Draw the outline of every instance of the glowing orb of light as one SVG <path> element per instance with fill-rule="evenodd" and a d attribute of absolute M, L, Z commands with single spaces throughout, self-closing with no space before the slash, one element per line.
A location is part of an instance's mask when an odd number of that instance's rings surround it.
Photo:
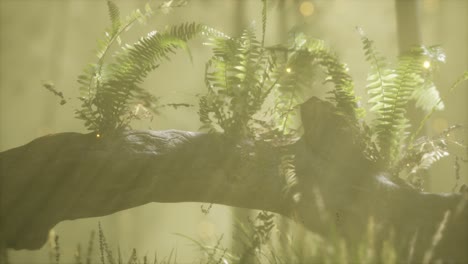
<path fill-rule="evenodd" d="M 428 61 L 424 61 L 423 66 L 424 68 L 429 69 L 431 65 L 432 64 Z"/>
<path fill-rule="evenodd" d="M 302 15 L 306 17 L 310 16 L 314 13 L 315 9 L 314 4 L 311 2 L 307 1 L 303 1 L 300 5 L 299 10 L 301 14 Z"/>

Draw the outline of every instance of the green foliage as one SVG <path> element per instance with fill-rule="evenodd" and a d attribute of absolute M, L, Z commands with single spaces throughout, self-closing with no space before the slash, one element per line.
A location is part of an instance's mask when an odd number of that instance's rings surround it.
<path fill-rule="evenodd" d="M 424 171 L 428 169 L 435 163 L 441 159 L 450 155 L 450 147 L 458 147 L 467 148 L 464 144 L 456 139 L 453 135 L 460 131 L 466 130 L 461 125 L 455 125 L 448 128 L 438 135 L 431 137 L 424 136 L 417 139 L 410 148 L 405 149 L 404 155 L 395 166 L 394 171 L 399 172 L 407 181 L 418 189 L 422 189 L 423 181 L 421 174 Z"/>
<path fill-rule="evenodd" d="M 265 40 L 266 31 L 267 21 L 267 0 L 261 0 L 262 2 L 262 36 L 261 45 L 264 46 Z"/>
<path fill-rule="evenodd" d="M 427 58 L 425 51 L 430 51 L 423 47 L 422 48 L 414 49 L 407 54 L 399 58 L 398 64 L 394 72 L 395 76 L 385 88 L 381 91 L 384 95 L 381 102 L 382 106 L 379 110 L 379 115 L 375 126 L 378 139 L 381 149 L 381 154 L 384 159 L 393 160 L 398 159 L 400 148 L 406 136 L 406 132 L 409 126 L 409 122 L 406 115 L 409 101 L 413 98 L 415 93 L 420 95 L 417 97 L 421 99 L 424 91 L 426 91 L 424 75 L 424 64 Z M 438 93 L 424 93 L 428 96 L 435 96 L 436 98 L 427 101 L 437 101 Z M 434 89 L 427 89 L 431 91 Z"/>
<path fill-rule="evenodd" d="M 416 47 L 399 57 L 396 66 L 392 67 L 380 53 L 375 49 L 373 41 L 369 40 L 361 29 L 359 29 L 366 59 L 370 64 L 370 71 L 367 79 L 368 83 L 366 87 L 369 97 L 370 112 L 375 115 L 371 123 L 371 133 L 370 140 L 375 139 L 378 150 L 377 155 L 386 169 L 392 171 L 395 176 L 406 171 L 405 177 L 412 185 L 422 188 L 422 180 L 419 176 L 421 171 L 427 169 L 435 162 L 449 154 L 448 143 L 449 130 L 434 138 L 425 137 L 415 139 L 425 123 L 434 112 L 444 109 L 443 101 L 434 83 L 433 78 L 441 63 L 445 62 L 445 54 L 439 46 L 424 46 Z M 411 131 L 410 121 L 408 117 L 408 109 L 412 104 L 424 111 L 426 115 L 416 130 Z M 467 79 L 468 74 L 466 73 L 451 86 L 450 92 L 463 81 Z M 456 126 L 448 130 L 460 128 Z M 457 144 L 466 148 L 462 143 Z"/>
<path fill-rule="evenodd" d="M 415 141 L 415 137 L 428 117 L 422 120 L 419 129 L 410 130 L 410 121 L 407 113 L 412 104 L 429 115 L 445 107 L 433 80 L 440 64 L 445 61 L 445 54 L 439 46 L 422 46 L 414 48 L 398 58 L 394 67 L 376 50 L 372 41 L 360 30 L 365 56 L 370 65 L 366 88 L 369 95 L 369 111 L 372 118 L 369 127 L 359 119 L 364 116 L 364 109 L 358 106 L 358 100 L 355 95 L 353 82 L 346 65 L 340 62 L 336 55 L 320 40 L 297 34 L 288 45 L 264 46 L 262 41 L 258 41 L 250 27 L 238 38 L 219 37 L 211 39 L 214 55 L 206 66 L 205 82 L 209 92 L 200 98 L 200 119 L 203 124 L 203 129 L 210 131 L 221 131 L 229 138 L 240 139 L 244 138 L 257 139 L 273 138 L 277 142 L 298 134 L 295 128 L 298 105 L 306 101 L 305 95 L 317 79 L 317 70 L 321 70 L 325 75 L 325 83 L 331 83 L 333 87 L 327 99 L 335 105 L 337 113 L 345 118 L 349 128 L 355 129 L 356 138 L 351 139 L 354 143 L 361 146 L 363 152 L 370 160 L 379 161 L 383 168 L 397 175 L 403 170 L 400 164 L 413 155 L 420 157 L 417 171 L 428 168 L 430 164 L 426 158 L 430 156 L 440 158 L 445 151 L 433 156 L 434 152 L 425 147 L 417 154 L 412 147 L 431 144 L 426 137 Z M 467 77 L 462 77 L 452 86 L 452 90 Z"/>
<path fill-rule="evenodd" d="M 414 249 L 414 243 L 410 243 L 409 248 L 402 249 L 395 239 L 392 231 L 383 230 L 370 218 L 367 223 L 367 229 L 357 241 L 349 243 L 335 232 L 330 232 L 327 237 L 320 237 L 312 233 L 297 223 L 285 218 L 287 228 L 279 230 L 276 223 L 280 216 L 270 213 L 260 211 L 254 219 L 243 222 L 238 221 L 235 225 L 237 238 L 244 247 L 242 251 L 235 253 L 222 245 L 223 235 L 219 236 L 215 241 L 200 241 L 182 234 L 175 234 L 191 241 L 202 253 L 199 258 L 193 260 L 189 263 L 212 264 L 220 263 L 243 264 L 247 263 L 256 264 L 293 264 L 316 263 L 400 263 L 401 259 L 408 260 L 411 264 L 412 258 L 407 258 Z M 86 254 L 83 253 L 79 244 L 74 254 L 74 264 L 81 264 L 101 263 L 106 264 L 173 264 L 180 263 L 177 259 L 177 250 L 173 248 L 167 256 L 160 259 L 156 253 L 151 257 L 147 254 L 141 255 L 134 247 L 129 255 L 122 254 L 120 248 L 112 249 L 119 241 L 112 241 L 108 242 L 101 224 L 98 224 L 98 237 L 92 232 L 88 241 Z M 432 239 L 432 244 L 425 250 L 424 263 L 431 263 L 438 260 L 434 258 L 434 251 L 440 241 L 447 224 L 448 213 L 446 213 Z M 49 238 L 50 252 L 49 250 L 50 263 L 70 263 L 63 261 L 69 257 L 64 255 L 58 241 L 58 235 L 52 233 Z M 379 237 L 384 238 L 383 243 L 376 243 Z"/>
<path fill-rule="evenodd" d="M 291 57 L 291 64 L 295 66 L 292 71 L 297 70 L 297 74 L 313 77 L 309 75 L 311 71 L 310 64 L 319 66 L 325 74 L 325 83 L 330 83 L 334 85 L 334 89 L 328 92 L 332 95 L 328 99 L 335 104 L 339 114 L 344 115 L 355 121 L 364 114 L 364 110 L 358 106 L 358 100 L 355 95 L 354 90 L 354 84 L 351 77 L 348 73 L 348 69 L 346 64 L 340 62 L 338 58 L 325 44 L 322 40 L 313 39 L 302 34 L 300 34 L 295 37 L 295 45 Z M 298 67 L 304 67 L 307 72 L 300 72 Z M 300 80 L 299 75 L 296 79 Z M 309 83 L 312 81 L 310 78 Z"/>
<path fill-rule="evenodd" d="M 283 196 L 291 199 L 294 203 L 298 203 L 300 200 L 301 194 L 297 191 L 298 181 L 296 176 L 296 172 L 294 164 L 295 156 L 292 154 L 283 154 L 279 166 L 279 171 L 284 179 L 285 184 L 283 190 Z"/>
<path fill-rule="evenodd" d="M 258 41 L 251 28 L 246 30 L 239 38 L 216 38 L 209 43 L 213 46 L 214 56 L 207 64 L 205 78 L 208 93 L 200 98 L 200 119 L 204 125 L 203 128 L 212 131 L 221 131 L 230 137 L 243 138 L 254 138 L 262 132 L 271 132 L 275 130 L 284 135 L 293 133 L 292 117 L 297 114 L 297 105 L 303 102 L 305 91 L 310 90 L 316 77 L 314 73 L 321 68 L 326 76 L 325 81 L 334 84 L 334 89 L 329 93 L 333 95 L 329 99 L 335 103 L 338 112 L 355 120 L 362 115 L 362 109 L 358 108 L 351 77 L 347 73 L 347 69 L 325 45 L 323 41 L 309 38 L 302 34 L 296 35 L 289 46 L 281 46 L 265 47 Z M 266 102 L 270 95 L 274 96 L 274 107 L 268 106 Z M 261 116 L 263 120 L 256 118 Z"/>
<path fill-rule="evenodd" d="M 213 45 L 214 56 L 210 59 L 206 65 L 205 82 L 208 89 L 208 93 L 200 98 L 200 119 L 208 130 L 212 131 L 216 130 L 216 124 L 228 137 L 237 138 L 251 138 L 254 134 L 252 128 L 253 115 L 259 111 L 266 97 L 274 86 L 270 77 L 274 65 L 269 59 L 259 41 L 256 39 L 252 29 L 246 29 L 238 39 L 220 37 L 212 39 L 210 44 Z"/>
<path fill-rule="evenodd" d="M 461 144 L 448 138 L 450 133 L 460 128 L 456 126 L 435 137 L 423 137 L 415 139 L 427 119 L 436 111 L 444 108 L 443 101 L 434 83 L 433 78 L 439 64 L 445 60 L 444 52 L 437 46 L 414 48 L 399 58 L 394 67 L 375 49 L 373 42 L 360 31 L 365 57 L 370 65 L 366 88 L 369 95 L 369 112 L 374 115 L 369 127 L 358 123 L 364 114 L 355 95 L 353 82 L 346 65 L 321 41 L 298 33 L 287 45 L 265 46 L 266 17 L 265 0 L 262 15 L 262 40 L 256 38 L 253 28 L 248 28 L 238 37 L 229 37 L 208 27 L 194 23 L 188 23 L 170 27 L 160 32 L 153 31 L 132 45 L 123 45 L 120 36 L 138 21 L 142 23 L 155 12 L 147 5 L 144 12 L 137 10 L 122 20 L 118 7 L 111 1 L 107 1 L 111 23 L 97 49 L 98 62 L 89 65 L 79 77 L 82 106 L 76 112 L 77 117 L 85 121 L 85 125 L 89 130 L 104 133 L 129 127 L 131 119 L 138 118 L 138 109 L 146 109 L 156 114 L 159 108 L 157 97 L 140 87 L 147 75 L 178 50 L 182 49 L 190 54 L 187 42 L 199 35 L 207 36 L 213 49 L 213 56 L 206 64 L 205 81 L 208 93 L 200 97 L 200 119 L 205 130 L 212 131 L 222 131 L 228 139 L 275 139 L 273 143 L 286 142 L 298 133 L 294 123 L 298 110 L 297 106 L 307 100 L 305 95 L 318 78 L 316 71 L 321 70 L 325 76 L 325 82 L 333 85 L 328 100 L 334 103 L 338 114 L 361 130 L 359 134 L 368 146 L 364 150 L 370 159 L 380 159 L 386 168 L 396 173 L 407 172 L 405 176 L 413 185 L 420 187 L 419 172 L 428 168 L 435 162 L 448 155 L 448 143 Z M 356 245 L 346 245 L 343 239 L 334 235 L 327 242 L 316 237 L 311 239 L 303 237 L 299 243 L 292 243 L 296 240 L 288 235 L 279 249 L 270 238 L 275 228 L 273 214 L 261 212 L 254 221 L 239 226 L 240 241 L 246 248 L 244 255 L 236 256 L 220 246 L 221 237 L 213 248 L 193 240 L 206 254 L 206 263 L 220 263 L 226 259 L 231 263 L 246 263 L 247 259 L 257 263 L 309 263 L 314 262 L 333 263 L 342 262 L 350 259 L 360 263 L 385 262 L 396 263 L 395 245 L 391 237 L 378 250 L 374 242 L 375 227 L 370 220 L 366 237 Z M 297 202 L 301 195 L 295 191 L 297 182 L 293 155 L 284 154 L 278 168 L 285 179 L 285 194 Z M 127 262 L 123 262 L 120 249 L 116 257 L 107 243 L 101 227 L 99 225 L 99 240 L 101 263 L 140 263 L 137 251 L 133 251 Z M 411 102 L 427 113 L 420 126 L 408 137 L 410 130 L 407 112 Z M 112 62 L 106 62 L 106 58 L 115 42 L 123 47 L 115 53 Z M 51 259 L 58 263 L 61 258 L 56 238 Z M 450 87 L 450 92 L 468 78 L 468 71 Z M 168 259 L 159 262 L 155 256 L 155 263 L 176 263 L 172 253 Z M 167 1 L 159 8 L 170 9 L 176 1 Z M 63 99 L 61 94 L 48 84 L 47 89 Z M 93 246 L 92 239 L 87 253 L 89 263 Z M 76 261 L 81 264 L 81 259 L 78 254 Z M 376 251 L 382 252 L 379 260 Z"/>
<path fill-rule="evenodd" d="M 317 263 L 397 263 L 398 256 L 396 250 L 397 246 L 389 233 L 388 238 L 382 245 L 376 243 L 377 227 L 370 218 L 367 231 L 362 237 L 362 239 L 353 244 L 346 243 L 345 239 L 334 233 L 325 239 L 311 233 L 298 224 L 285 219 L 288 223 L 287 228 L 279 229 L 276 226 L 277 215 L 271 214 L 262 217 L 260 212 L 254 221 L 242 222 L 237 222 L 235 226 L 237 235 L 236 240 L 243 245 L 244 250 L 238 253 L 234 253 L 220 244 L 221 237 L 213 244 L 207 241 L 201 241 L 181 235 L 195 244 L 204 255 L 198 263 L 226 263 L 241 264 L 245 263 L 260 264 L 292 264 Z M 259 240 L 259 230 L 269 230 L 261 233 L 267 233 L 267 239 Z M 268 228 L 263 228 L 266 221 Z"/>
<path fill-rule="evenodd" d="M 144 109 L 153 113 L 158 113 L 158 99 L 140 86 L 149 73 L 157 68 L 159 64 L 170 59 L 170 55 L 174 54 L 179 48 L 188 51 L 187 41 L 200 34 L 215 34 L 214 30 L 200 24 L 190 23 L 170 27 L 161 32 L 153 31 L 132 45 L 124 45 L 121 50 L 115 53 L 113 62 L 105 63 L 105 59 L 112 45 L 116 42 L 121 43 L 120 37 L 122 33 L 126 31 L 137 21 L 144 23 L 153 13 L 150 5 L 146 5 L 144 14 L 138 9 L 121 22 L 119 8 L 112 2 L 108 0 L 108 5 L 111 22 L 111 27 L 106 31 L 105 38 L 99 42 L 97 53 L 98 60 L 97 64 L 90 64 L 79 77 L 78 81 L 81 85 L 80 89 L 82 93 L 80 99 L 82 103 L 81 108 L 76 111 L 77 118 L 84 120 L 86 126 L 89 130 L 104 133 L 111 131 L 127 128 L 131 120 L 139 117 L 137 109 Z"/>
<path fill-rule="evenodd" d="M 367 91 L 370 96 L 368 102 L 371 107 L 369 110 L 372 113 L 376 113 L 378 114 L 385 105 L 386 97 L 384 92 L 388 87 L 391 80 L 395 77 L 391 69 L 387 68 L 389 67 L 388 63 L 384 57 L 375 50 L 374 46 L 374 42 L 366 37 L 362 29 L 358 29 L 360 33 L 366 60 L 370 63 L 370 68 L 367 79 L 368 84 L 366 86 Z"/>
<path fill-rule="evenodd" d="M 426 122 L 433 114 L 436 110 L 440 110 L 443 106 L 442 98 L 440 98 L 437 102 L 433 107 L 430 112 L 426 114 L 426 115 L 421 121 L 418 128 L 416 129 L 414 133 L 412 133 L 410 140 L 410 144 L 413 142 L 415 137 L 418 136 Z M 465 71 L 463 75 L 462 75 L 452 84 L 448 90 L 449 93 L 453 92 L 461 83 L 468 80 L 468 71 Z M 411 145 L 410 146 L 409 148 L 411 148 Z"/>

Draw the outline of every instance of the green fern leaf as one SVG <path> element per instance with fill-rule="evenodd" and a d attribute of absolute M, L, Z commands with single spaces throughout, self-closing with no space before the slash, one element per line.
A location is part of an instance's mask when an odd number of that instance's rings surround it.
<path fill-rule="evenodd" d="M 109 16 L 111 20 L 111 35 L 115 35 L 119 30 L 121 26 L 120 13 L 120 11 L 117 5 L 113 2 L 109 0 L 107 1 Z"/>
<path fill-rule="evenodd" d="M 414 50 L 408 54 L 401 57 L 398 64 L 397 68 L 394 72 L 396 76 L 392 79 L 390 83 L 386 84 L 383 90 L 383 97 L 380 103 L 384 105 L 377 110 L 379 114 L 374 125 L 377 135 L 377 139 L 380 147 L 382 156 L 390 165 L 398 159 L 400 151 L 400 147 L 407 136 L 409 123 L 406 117 L 406 109 L 414 91 L 420 86 L 424 84 L 424 80 L 420 77 L 421 75 L 424 56 L 419 50 Z"/>
<path fill-rule="evenodd" d="M 396 76 L 390 68 L 386 60 L 381 54 L 377 52 L 374 46 L 374 42 L 372 40 L 368 39 L 364 32 L 361 28 L 358 28 L 358 32 L 360 33 L 366 60 L 369 62 L 371 67 L 367 78 L 367 82 L 366 88 L 367 92 L 370 96 L 368 103 L 371 105 L 370 112 L 375 113 L 378 115 L 381 108 L 386 107 L 385 101 L 387 103 L 386 92 L 387 86 L 391 83 Z"/>
<path fill-rule="evenodd" d="M 432 81 L 426 81 L 426 85 L 421 85 L 421 89 L 415 89 L 412 95 L 412 99 L 416 101 L 416 106 L 423 110 L 427 113 L 433 110 L 440 111 L 444 109 L 444 104 L 441 98 L 438 90 Z"/>
<path fill-rule="evenodd" d="M 262 0 L 262 37 L 261 44 L 263 48 L 265 41 L 266 30 L 267 22 L 267 2 L 266 0 Z"/>
<path fill-rule="evenodd" d="M 79 81 L 83 84 L 89 83 L 87 97 L 82 110 L 77 112 L 77 118 L 93 121 L 87 123 L 90 130 L 101 131 L 110 131 L 127 127 L 132 117 L 132 106 L 141 105 L 153 113 L 158 113 L 158 98 L 139 86 L 149 73 L 158 67 L 162 61 L 169 60 L 169 56 L 179 49 L 188 50 L 187 41 L 200 33 L 206 27 L 194 24 L 185 24 L 180 26 L 172 27 L 161 33 L 151 32 L 133 45 L 127 45 L 118 53 L 114 56 L 115 61 L 108 65 L 101 65 L 100 70 L 96 70 L 99 65 L 91 67 L 85 75 L 80 76 Z"/>
<path fill-rule="evenodd" d="M 326 75 L 325 82 L 329 82 L 334 85 L 334 89 L 329 93 L 332 95 L 329 99 L 335 103 L 337 108 L 337 111 L 344 115 L 349 116 L 351 119 L 356 120 L 364 115 L 364 110 L 358 106 L 358 100 L 354 93 L 354 84 L 351 77 L 347 72 L 348 70 L 346 65 L 340 62 L 335 54 L 330 51 L 323 41 L 307 37 L 303 34 L 298 34 L 294 40 L 294 49 L 299 56 L 306 56 L 310 64 L 311 62 L 321 67 Z"/>
<path fill-rule="evenodd" d="M 253 117 L 262 107 L 264 101 L 271 90 L 268 86 L 269 78 L 271 68 L 267 53 L 255 36 L 253 29 L 249 28 L 243 32 L 241 36 L 237 38 L 227 38 L 223 36 L 212 36 L 208 45 L 213 46 L 213 56 L 206 65 L 205 78 L 205 82 L 208 90 L 207 94 L 201 97 L 200 102 L 200 119 L 205 127 L 217 127 L 213 124 L 219 124 L 218 128 L 231 138 L 246 138 L 251 137 L 256 133 L 253 133 L 254 125 L 258 124 Z"/>

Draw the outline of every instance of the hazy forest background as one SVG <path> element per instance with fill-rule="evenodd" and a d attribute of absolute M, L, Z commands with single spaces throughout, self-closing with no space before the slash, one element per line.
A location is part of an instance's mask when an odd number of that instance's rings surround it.
<path fill-rule="evenodd" d="M 0 151 L 19 146 L 45 134 L 71 131 L 86 132 L 81 122 L 73 117 L 73 110 L 80 102 L 73 100 L 62 106 L 56 97 L 42 87 L 42 82 L 52 81 L 67 98 L 78 98 L 76 78 L 86 64 L 95 60 L 93 50 L 108 21 L 106 1 L 84 0 L 0 0 Z M 309 0 L 270 0 L 268 4 L 268 22 L 266 43 L 271 45 L 285 41 L 289 30 L 303 31 L 327 42 L 338 52 L 340 58 L 349 65 L 359 95 L 365 98 L 363 89 L 368 68 L 355 27 L 361 26 L 386 57 L 392 58 L 398 55 L 400 49 L 409 43 L 402 42 L 402 36 L 416 43 L 439 44 L 446 50 L 447 62 L 441 69 L 437 82 L 443 95 L 447 95 L 445 111 L 434 115 L 426 128 L 429 134 L 437 134 L 452 124 L 468 124 L 468 83 L 463 84 L 453 95 L 444 94 L 452 81 L 468 68 L 468 2 L 464 0 L 432 0 L 402 1 L 399 6 L 409 5 L 398 12 L 395 0 Z M 214 205 L 209 214 L 204 216 L 198 203 L 170 204 L 150 204 L 104 217 L 61 222 L 53 229 L 59 234 L 64 263 L 71 258 L 76 245 L 87 241 L 91 230 L 96 229 L 99 220 L 113 246 L 119 245 L 124 255 L 130 255 L 133 246 L 143 253 L 152 254 L 156 249 L 162 257 L 176 246 L 179 261 L 190 260 L 199 253 L 188 241 L 173 234 L 180 233 L 191 237 L 214 240 L 224 233 L 224 243 L 229 246 L 234 214 L 242 215 L 225 206 Z M 191 0 L 187 6 L 173 11 L 167 16 L 157 15 L 149 20 L 146 26 L 135 26 L 126 36 L 124 41 L 132 42 L 149 31 L 173 24 L 192 21 L 206 24 L 232 35 L 236 35 L 253 21 L 261 22 L 261 0 Z M 156 72 L 150 75 L 144 86 L 167 102 L 184 102 L 196 105 L 198 100 L 194 95 L 205 92 L 203 80 L 204 64 L 211 54 L 210 50 L 198 40 L 191 42 L 193 64 L 182 52 L 173 57 L 172 62 L 163 64 Z M 152 122 L 146 121 L 134 124 L 134 129 L 175 129 L 196 131 L 200 126 L 196 108 L 166 110 Z M 434 192 L 450 192 L 456 181 L 453 157 L 447 157 L 430 170 L 425 189 Z M 10 251 L 10 258 L 15 263 L 47 261 L 47 244 L 41 251 Z M 115 0 L 123 15 L 144 5 L 146 0 Z M 460 182 L 468 183 L 466 166 L 462 171 Z M 412 2 L 416 2 L 415 9 L 409 8 Z M 398 14 L 403 23 L 398 26 Z"/>

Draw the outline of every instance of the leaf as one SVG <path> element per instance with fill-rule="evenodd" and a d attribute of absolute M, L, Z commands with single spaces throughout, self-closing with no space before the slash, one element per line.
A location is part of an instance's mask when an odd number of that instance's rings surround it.
<path fill-rule="evenodd" d="M 171 55 L 179 49 L 185 50 L 191 59 L 191 54 L 187 44 L 188 40 L 206 31 L 212 33 L 217 32 L 205 26 L 193 23 L 188 23 L 178 26 L 171 27 L 167 30 L 160 33 L 153 31 L 132 45 L 126 44 L 114 56 L 114 62 L 105 65 L 104 61 L 111 45 L 116 41 L 121 44 L 120 34 L 131 27 L 135 21 L 143 22 L 152 12 L 151 7 L 147 5 L 144 13 L 137 9 L 130 14 L 121 26 L 119 9 L 112 1 L 107 2 L 112 23 L 112 30 L 106 34 L 105 38 L 99 42 L 98 53 L 98 62 L 86 68 L 83 74 L 78 77 L 78 82 L 82 85 L 80 89 L 83 95 L 83 103 L 81 108 L 76 111 L 77 118 L 84 120 L 87 128 L 94 131 L 109 131 L 128 127 L 131 120 L 139 117 L 131 113 L 135 105 L 140 104 L 154 113 L 158 113 L 158 98 L 141 88 L 141 84 L 149 73 L 157 68 L 162 61 L 169 60 Z"/>
<path fill-rule="evenodd" d="M 434 109 L 440 111 L 444 109 L 444 103 L 443 103 L 438 90 L 432 82 L 428 82 L 426 85 L 422 86 L 418 89 L 415 89 L 411 95 L 412 99 L 416 100 L 416 106 L 428 113 Z"/>
<path fill-rule="evenodd" d="M 107 0 L 107 3 L 109 15 L 111 22 L 111 26 L 112 30 L 111 32 L 111 36 L 114 36 L 119 30 L 121 25 L 120 16 L 120 11 L 118 7 L 113 1 L 109 0 Z"/>

